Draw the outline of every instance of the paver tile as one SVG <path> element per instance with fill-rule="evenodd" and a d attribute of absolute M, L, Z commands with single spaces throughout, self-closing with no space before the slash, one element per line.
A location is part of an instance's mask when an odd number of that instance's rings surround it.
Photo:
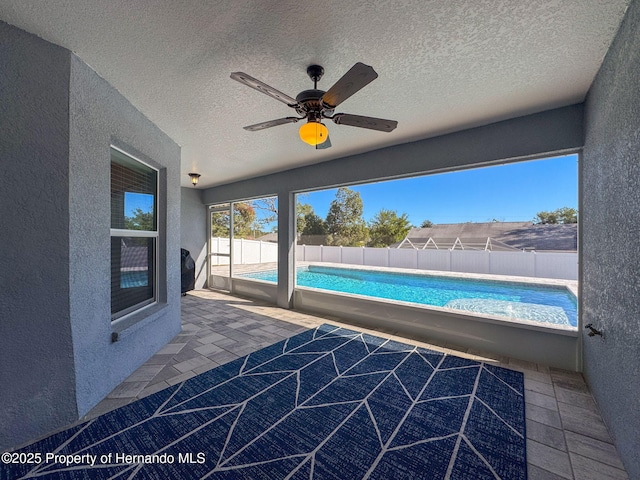
<path fill-rule="evenodd" d="M 235 297 L 215 291 L 199 290 L 182 297 L 183 321 L 182 332 L 150 359 L 87 414 L 86 418 L 91 418 L 183 381 L 309 328 L 325 323 L 330 323 L 361 331 L 365 331 L 421 346 L 457 355 L 491 361 L 498 365 L 524 372 L 525 379 L 525 410 L 527 421 L 528 480 L 628 479 L 606 428 L 581 374 L 497 355 L 442 342 L 420 342 L 400 336 L 392 329 L 373 329 L 358 325 L 346 324 L 333 315 L 316 316 L 279 308 L 256 301 Z"/>

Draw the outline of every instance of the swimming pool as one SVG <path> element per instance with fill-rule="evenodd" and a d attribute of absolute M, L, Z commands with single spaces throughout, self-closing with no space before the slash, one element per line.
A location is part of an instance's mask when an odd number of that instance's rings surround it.
<path fill-rule="evenodd" d="M 565 286 L 552 286 L 523 283 L 406 273 L 311 265 L 297 269 L 297 285 L 327 290 L 414 303 L 512 319 L 527 320 L 546 325 L 554 325 L 566 327 L 577 327 L 577 302 L 575 297 Z M 271 270 L 262 272 L 248 273 L 239 276 L 270 282 L 277 283 L 277 271 Z"/>

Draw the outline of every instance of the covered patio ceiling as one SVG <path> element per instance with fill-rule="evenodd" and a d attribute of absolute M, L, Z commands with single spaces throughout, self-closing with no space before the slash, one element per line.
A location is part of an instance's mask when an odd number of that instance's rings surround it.
<path fill-rule="evenodd" d="M 276 2 L 224 0 L 213 1 L 173 0 L 143 1 L 115 0 L 0 0 L 0 19 L 73 51 L 123 94 L 152 121 L 182 146 L 182 186 L 190 186 L 189 171 L 202 174 L 198 189 L 323 161 L 583 101 L 630 1 L 626 0 L 536 0 L 517 2 L 510 0 L 410 0 L 399 2 L 384 0 L 329 0 L 317 3 L 288 0 Z M 309 64 L 321 64 L 326 72 L 317 87 L 326 91 L 357 61 L 373 66 L 380 77 L 340 105 L 335 111 L 398 120 L 398 129 L 386 133 L 327 122 L 333 147 L 317 151 L 298 139 L 299 124 L 287 124 L 255 132 L 244 131 L 243 126 L 297 114 L 285 105 L 229 78 L 232 72 L 242 71 L 293 97 L 313 86 L 305 71 Z"/>

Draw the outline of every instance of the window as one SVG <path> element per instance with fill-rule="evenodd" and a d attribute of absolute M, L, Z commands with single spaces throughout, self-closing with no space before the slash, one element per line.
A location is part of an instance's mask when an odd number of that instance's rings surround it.
<path fill-rule="evenodd" d="M 157 223 L 158 171 L 112 147 L 111 152 L 111 306 L 112 321 L 122 317 L 142 307 L 155 302 L 157 297 L 157 250 L 158 230 Z"/>

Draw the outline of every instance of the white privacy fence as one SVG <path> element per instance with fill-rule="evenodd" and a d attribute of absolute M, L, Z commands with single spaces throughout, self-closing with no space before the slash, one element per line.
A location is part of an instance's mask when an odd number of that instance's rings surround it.
<path fill-rule="evenodd" d="M 524 276 L 531 277 L 578 280 L 578 257 L 576 252 L 518 252 L 455 250 L 425 250 L 355 247 L 313 246 L 298 245 L 296 249 L 296 260 L 308 262 L 325 262 L 373 266 L 488 274 Z"/>
<path fill-rule="evenodd" d="M 233 262 L 235 265 L 240 264 L 252 264 L 278 262 L 277 243 L 260 241 L 240 239 L 234 239 L 233 252 Z M 211 253 L 220 253 L 224 256 L 214 255 L 211 258 L 212 265 L 229 265 L 230 238 L 224 238 L 216 237 L 212 238 L 211 249 Z"/>
<path fill-rule="evenodd" d="M 322 262 L 415 269 L 533 277 L 577 280 L 578 266 L 578 257 L 576 252 L 515 252 L 459 250 L 423 250 L 359 247 L 317 246 L 297 245 L 296 250 L 296 260 L 303 262 Z M 277 244 L 270 242 L 234 239 L 233 258 L 234 264 L 254 264 L 276 262 L 278 257 Z M 230 245 L 229 238 L 212 238 L 212 253 L 228 254 Z M 229 265 L 229 257 L 212 255 L 212 265 Z"/>

